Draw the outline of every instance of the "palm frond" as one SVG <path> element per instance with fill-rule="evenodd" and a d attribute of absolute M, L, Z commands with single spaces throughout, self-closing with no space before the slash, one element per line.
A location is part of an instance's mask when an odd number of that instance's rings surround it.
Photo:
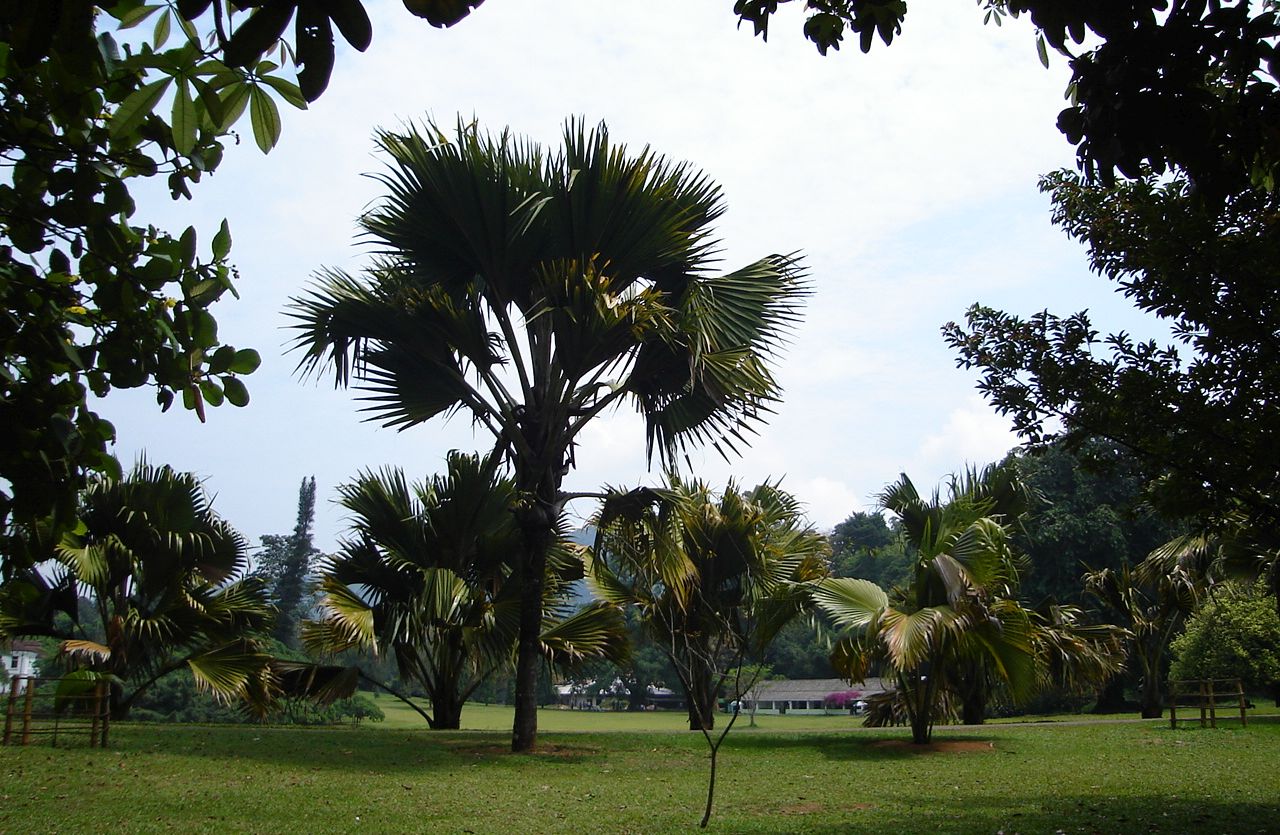
<path fill-rule="evenodd" d="M 888 595 L 878 586 L 869 580 L 850 578 L 829 578 L 818 584 L 813 593 L 815 603 L 839 628 L 864 629 L 889 606 Z"/>
<path fill-rule="evenodd" d="M 196 654 L 187 659 L 187 666 L 191 671 L 199 688 L 206 690 L 220 700 L 227 701 L 248 696 L 253 680 L 268 674 L 271 657 L 260 651 L 253 644 L 243 641 L 235 641 Z"/>

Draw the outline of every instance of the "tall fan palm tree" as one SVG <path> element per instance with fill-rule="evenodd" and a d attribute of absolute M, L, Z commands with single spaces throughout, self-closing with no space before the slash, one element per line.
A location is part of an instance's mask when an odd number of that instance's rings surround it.
<path fill-rule="evenodd" d="M 916 743 L 929 742 L 939 701 L 951 697 L 961 702 L 966 719 L 980 719 L 994 684 L 1006 686 L 1017 699 L 1030 695 L 1036 683 L 1036 654 L 1030 612 L 1014 599 L 1017 582 L 1015 558 L 1006 527 L 1022 506 L 1022 488 L 1010 469 L 993 467 L 971 472 L 951 481 L 948 500 L 943 501 L 937 492 L 926 502 L 906 475 L 880 495 L 881 506 L 895 513 L 917 554 L 909 586 L 889 594 L 868 580 L 835 578 L 825 581 L 815 595 L 818 606 L 849 632 L 837 643 L 832 662 L 853 680 L 861 680 L 877 665 L 891 669 Z"/>
<path fill-rule="evenodd" d="M 62 639 L 62 652 L 89 670 L 114 676 L 110 709 L 117 718 L 126 716 L 135 700 L 160 678 L 183 667 L 190 670 L 198 685 L 225 699 L 246 698 L 261 706 L 275 689 L 270 663 L 255 637 L 269 627 L 274 613 L 258 580 L 247 578 L 248 550 L 246 541 L 214 512 L 201 485 L 194 475 L 141 463 L 124 479 L 103 478 L 90 484 L 81 501 L 82 532 L 67 536 L 49 555 L 57 567 L 52 571 L 32 569 L 0 589 L 0 635 L 43 635 Z M 90 603 L 96 624 L 81 623 L 80 600 Z"/>
<path fill-rule="evenodd" d="M 568 124 L 563 148 L 553 153 L 504 133 L 495 137 L 461 124 L 451 138 L 433 125 L 377 135 L 391 165 L 381 178 L 389 193 L 359 221 L 376 257 L 362 279 L 327 270 L 307 295 L 292 302 L 303 372 L 333 371 L 336 385 L 365 388 L 372 418 L 402 429 L 460 410 L 491 433 L 512 466 L 518 496 L 515 514 L 520 533 L 521 599 L 513 749 L 530 750 L 536 741 L 536 679 L 541 649 L 543 584 L 557 520 L 570 495 L 561 489 L 581 431 L 594 417 L 629 399 L 646 416 L 648 449 L 669 461 L 690 441 L 711 441 L 731 451 L 780 394 L 767 362 L 795 321 L 806 286 L 794 256 L 772 255 L 725 275 L 710 273 L 717 247 L 709 226 L 725 209 L 718 187 L 687 164 L 674 164 L 646 148 L 635 155 L 610 140 L 607 128 Z"/>
<path fill-rule="evenodd" d="M 419 682 L 432 703 L 430 715 L 417 708 L 433 729 L 458 729 L 464 701 L 492 671 L 510 662 L 518 631 L 520 594 L 516 562 L 521 540 L 511 509 L 516 494 L 511 481 L 497 474 L 494 460 L 453 452 L 448 457 L 447 474 L 410 486 L 399 469 L 362 474 L 354 483 L 340 487 L 340 503 L 352 513 L 353 535 L 322 568 L 322 619 L 308 623 L 303 631 L 309 650 L 334 653 L 350 648 L 393 653 L 402 680 Z M 581 561 L 559 549 L 550 558 L 544 605 L 543 655 L 561 666 L 598 658 L 620 661 L 625 649 L 625 631 L 619 611 L 601 603 L 569 614 L 564 603 L 568 583 L 582 575 Z"/>

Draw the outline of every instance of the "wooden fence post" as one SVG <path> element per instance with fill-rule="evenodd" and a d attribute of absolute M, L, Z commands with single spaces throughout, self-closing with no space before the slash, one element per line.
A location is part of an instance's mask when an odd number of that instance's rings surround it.
<path fill-rule="evenodd" d="M 23 717 L 22 740 L 21 744 L 25 746 L 29 744 L 30 740 L 33 702 L 36 689 L 34 679 L 28 677 L 26 680 L 25 699 Z"/>
<path fill-rule="evenodd" d="M 14 674 L 10 682 L 10 690 L 8 695 L 3 740 L 4 745 L 10 744 L 13 717 L 16 706 L 16 701 L 17 687 L 19 676 Z"/>
<path fill-rule="evenodd" d="M 97 747 L 101 708 L 101 682 L 96 682 L 94 689 L 94 699 L 92 707 L 91 727 L 90 736 L 90 748 Z"/>

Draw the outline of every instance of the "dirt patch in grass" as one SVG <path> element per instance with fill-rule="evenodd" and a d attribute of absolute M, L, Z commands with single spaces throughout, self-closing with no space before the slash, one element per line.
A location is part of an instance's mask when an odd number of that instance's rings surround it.
<path fill-rule="evenodd" d="M 990 741 L 976 740 L 951 740 L 931 743 L 924 745 L 918 745 L 906 740 L 883 740 L 872 743 L 871 747 L 915 753 L 954 753 L 977 752 L 994 752 L 994 743 Z"/>
<path fill-rule="evenodd" d="M 563 745 L 551 743 L 541 743 L 530 753 L 534 756 L 562 759 L 578 759 L 598 753 L 599 749 L 590 747 Z M 484 757 L 492 757 L 514 755 L 509 746 L 500 744 L 490 744 L 486 745 L 458 745 L 448 746 L 451 753 L 467 756 Z"/>

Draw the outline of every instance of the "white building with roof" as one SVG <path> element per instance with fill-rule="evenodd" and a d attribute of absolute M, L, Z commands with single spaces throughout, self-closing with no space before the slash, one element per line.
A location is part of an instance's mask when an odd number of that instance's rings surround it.
<path fill-rule="evenodd" d="M 0 661 L 2 665 L 4 685 L 2 691 L 7 692 L 9 683 L 14 676 L 34 677 L 39 675 L 37 661 L 42 648 L 38 641 L 30 640 L 16 639 L 8 642 L 0 642 Z"/>
<path fill-rule="evenodd" d="M 864 681 L 851 684 L 846 680 L 834 678 L 830 679 L 766 680 L 758 682 L 745 693 L 742 706 L 744 712 L 754 709 L 757 714 L 801 714 L 814 715 L 858 712 L 858 704 L 868 697 L 890 689 L 891 684 L 879 678 L 869 678 Z"/>

